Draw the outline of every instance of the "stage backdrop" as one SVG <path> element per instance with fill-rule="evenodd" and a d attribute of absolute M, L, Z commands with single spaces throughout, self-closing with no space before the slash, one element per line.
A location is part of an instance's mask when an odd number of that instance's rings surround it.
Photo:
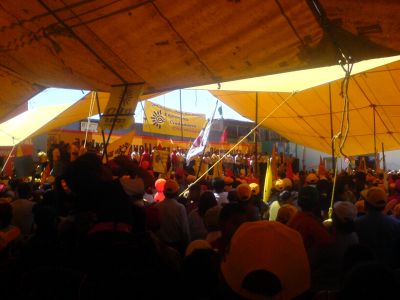
<path fill-rule="evenodd" d="M 145 102 L 145 114 L 143 122 L 143 132 L 149 132 L 168 135 L 181 136 L 181 111 L 175 110 L 147 101 Z M 196 138 L 206 122 L 205 115 L 203 114 L 197 114 L 185 112 L 182 112 L 183 137 L 187 137 Z"/>

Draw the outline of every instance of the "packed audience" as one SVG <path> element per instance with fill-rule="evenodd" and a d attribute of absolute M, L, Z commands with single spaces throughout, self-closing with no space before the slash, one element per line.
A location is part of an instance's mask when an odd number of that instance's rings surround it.
<path fill-rule="evenodd" d="M 236 171 L 232 165 L 222 165 L 222 174 L 209 173 L 196 183 L 198 175 L 194 165 L 178 164 L 173 168 L 176 153 L 171 154 L 168 174 L 156 174 L 152 172 L 150 163 L 143 163 L 143 156 L 118 156 L 104 164 L 96 152 L 72 151 L 68 154 L 54 146 L 47 157 L 42 154 L 37 178 L 3 178 L 0 192 L 0 299 L 249 299 L 387 299 L 395 294 L 399 283 L 400 249 L 400 177 L 391 173 L 385 182 L 382 175 L 370 170 L 342 172 L 335 178 L 328 172 L 301 172 L 294 174 L 279 169 L 269 199 L 263 199 L 263 181 L 255 176 L 251 164 Z"/>

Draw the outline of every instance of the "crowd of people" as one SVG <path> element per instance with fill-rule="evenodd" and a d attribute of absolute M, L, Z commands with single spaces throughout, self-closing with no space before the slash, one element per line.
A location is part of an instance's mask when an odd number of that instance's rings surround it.
<path fill-rule="evenodd" d="M 13 178 L 1 181 L 0 190 L 0 299 L 128 299 L 386 299 L 395 295 L 399 282 L 400 248 L 400 177 L 395 173 L 388 177 L 369 171 L 341 172 L 335 179 L 330 172 L 301 172 L 293 174 L 283 169 L 278 170 L 269 199 L 263 199 L 263 182 L 254 173 L 254 165 L 243 162 L 236 170 L 235 159 L 222 165 L 218 174 L 211 171 L 199 181 L 194 164 L 186 166 L 177 151 L 171 153 L 168 174 L 155 174 L 151 167 L 151 152 L 116 157 L 104 164 L 98 153 L 81 151 L 72 147 L 67 148 L 51 147 L 50 162 L 42 154 L 40 172 L 37 182 L 23 178 Z M 255 160 L 266 168 L 267 160 Z M 251 160 L 252 155 L 241 155 Z"/>

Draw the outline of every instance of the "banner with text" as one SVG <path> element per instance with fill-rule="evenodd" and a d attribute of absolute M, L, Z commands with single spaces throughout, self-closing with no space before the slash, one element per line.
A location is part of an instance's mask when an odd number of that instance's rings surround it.
<path fill-rule="evenodd" d="M 136 135 L 135 131 L 131 131 L 131 132 L 121 137 L 108 145 L 107 148 L 108 159 L 111 159 L 117 156 L 122 155 L 130 155 L 132 151 L 132 142 Z"/>
<path fill-rule="evenodd" d="M 116 86 L 112 87 L 109 101 L 103 114 L 100 121 L 99 127 L 105 129 L 111 129 L 113 123 L 115 122 L 114 129 L 127 129 L 134 123 L 134 119 L 133 115 L 139 98 L 142 93 L 143 89 L 143 84 L 137 84 L 139 85 Z"/>
<path fill-rule="evenodd" d="M 170 152 L 169 151 L 154 149 L 152 155 L 153 160 L 152 161 L 153 171 L 156 172 L 163 174 L 166 174 L 168 170 L 167 169 L 167 165 Z"/>
<path fill-rule="evenodd" d="M 145 113 L 143 123 L 143 131 L 161 134 L 181 136 L 181 111 L 175 110 L 147 101 L 145 102 Z M 186 137 L 196 138 L 206 123 L 205 114 L 197 114 L 185 112 L 182 112 L 182 126 L 183 136 Z"/>

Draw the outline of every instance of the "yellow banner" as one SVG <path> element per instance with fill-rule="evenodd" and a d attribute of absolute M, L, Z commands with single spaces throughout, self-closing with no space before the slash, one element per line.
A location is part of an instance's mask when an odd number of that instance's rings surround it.
<path fill-rule="evenodd" d="M 134 140 L 136 134 L 134 130 L 116 140 L 112 143 L 107 146 L 107 149 L 108 159 L 111 159 L 117 156 L 122 155 L 130 155 L 132 151 L 132 146 L 133 138 Z"/>
<path fill-rule="evenodd" d="M 152 161 L 153 171 L 156 172 L 163 174 L 166 174 L 168 170 L 167 169 L 167 164 L 170 152 L 169 151 L 154 149 L 152 155 L 153 159 Z"/>
<path fill-rule="evenodd" d="M 181 111 L 170 109 L 146 100 L 145 105 L 145 114 L 143 122 L 143 131 L 161 134 L 181 136 Z M 183 136 L 185 137 L 196 138 L 204 126 L 206 121 L 204 114 L 198 114 L 182 112 L 182 118 Z"/>
<path fill-rule="evenodd" d="M 111 129 L 113 123 L 115 118 L 114 129 L 128 129 L 134 122 L 134 117 L 133 117 L 137 102 L 143 90 L 143 84 L 138 85 L 118 86 L 113 86 L 111 90 L 110 99 L 104 112 L 99 123 L 99 127 L 105 129 Z"/>

